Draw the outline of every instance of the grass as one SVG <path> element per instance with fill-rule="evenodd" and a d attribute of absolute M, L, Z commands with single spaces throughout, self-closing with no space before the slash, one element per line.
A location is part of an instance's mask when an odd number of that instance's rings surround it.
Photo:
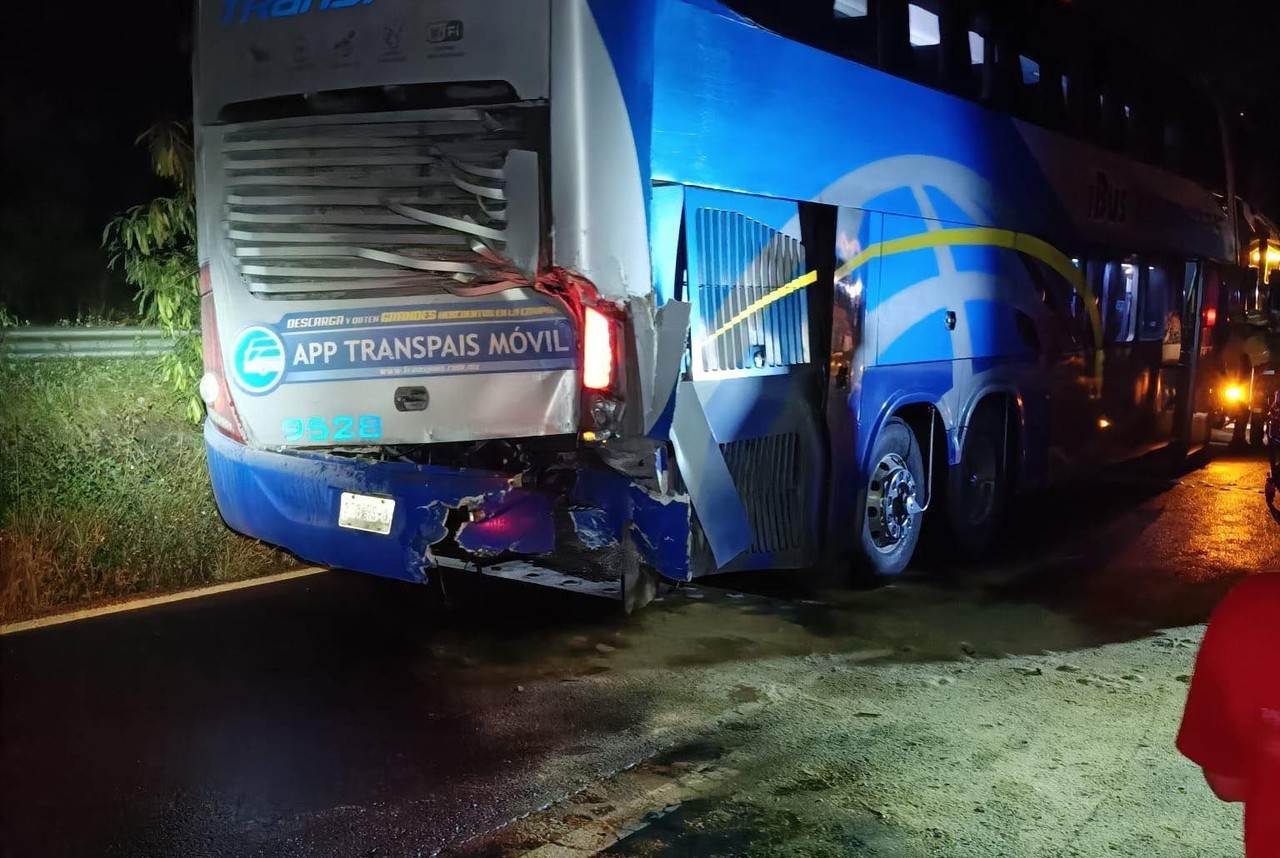
<path fill-rule="evenodd" d="M 290 555 L 230 532 L 217 514 L 208 480 L 200 431 L 184 418 L 184 401 L 160 380 L 154 359 L 97 359 L 9 360 L 0 354 L 0 621 L 5 622 L 139 594 L 169 591 L 274 572 L 298 565 Z"/>

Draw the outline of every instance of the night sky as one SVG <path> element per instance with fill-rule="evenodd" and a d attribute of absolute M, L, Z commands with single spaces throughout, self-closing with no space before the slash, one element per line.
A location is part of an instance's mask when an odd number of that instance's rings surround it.
<path fill-rule="evenodd" d="M 0 301 L 39 322 L 105 307 L 128 307 L 130 290 L 116 277 L 104 273 L 104 259 L 96 244 L 103 225 L 113 213 L 164 190 L 150 178 L 145 153 L 132 142 L 156 118 L 189 116 L 190 7 L 181 0 L 136 0 L 120 3 L 73 1 L 69 3 L 6 3 L 0 94 L 3 98 L 2 173 L 0 180 Z M 1246 132 L 1279 169 L 1275 141 L 1280 138 L 1280 4 L 1274 0 L 1225 0 L 1212 4 L 1150 0 L 1071 0 L 1073 5 L 1131 41 L 1136 51 L 1146 52 L 1175 67 L 1210 78 L 1246 116 Z M 1208 5 L 1220 16 L 1188 18 L 1176 11 L 1180 7 L 1203 10 Z"/>
<path fill-rule="evenodd" d="M 164 116 L 184 117 L 190 114 L 190 12 L 182 0 L 137 0 L 127 3 L 73 1 L 69 3 L 6 3 L 0 96 L 3 100 L 2 157 L 0 183 L 0 301 L 35 321 L 48 321 L 106 307 L 129 308 L 132 291 L 118 277 L 105 273 L 105 258 L 97 247 L 103 225 L 115 212 L 165 190 L 151 179 L 145 152 L 133 141 L 152 121 Z"/>

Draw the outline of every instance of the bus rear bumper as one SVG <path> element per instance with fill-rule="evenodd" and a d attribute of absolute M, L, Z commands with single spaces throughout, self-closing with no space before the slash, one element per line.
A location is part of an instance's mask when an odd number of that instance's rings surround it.
<path fill-rule="evenodd" d="M 641 558 L 672 580 L 688 580 L 688 504 L 681 498 L 655 498 L 619 473 L 581 470 L 566 497 L 517 486 L 507 473 L 396 462 L 373 462 L 310 452 L 261 450 L 241 445 L 206 421 L 205 436 L 209 470 L 217 507 L 228 525 L 240 533 L 286 549 L 310 562 L 414 582 L 426 582 L 428 570 L 438 564 L 432 548 L 447 541 L 452 551 L 479 562 L 500 556 L 529 555 L 555 569 L 556 554 L 606 552 L 616 547 L 629 527 Z M 389 533 L 382 535 L 337 526 L 342 492 L 391 498 L 396 502 Z"/>

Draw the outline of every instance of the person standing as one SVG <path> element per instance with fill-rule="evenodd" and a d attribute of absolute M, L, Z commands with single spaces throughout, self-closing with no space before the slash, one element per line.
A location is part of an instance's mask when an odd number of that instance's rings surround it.
<path fill-rule="evenodd" d="M 1280 854 L 1280 573 L 1265 573 L 1249 577 L 1233 588 L 1212 614 L 1197 659 L 1177 741 L 1179 751 L 1202 768 L 1209 786 L 1222 801 L 1245 803 L 1245 853 L 1248 858 L 1278 858 Z"/>

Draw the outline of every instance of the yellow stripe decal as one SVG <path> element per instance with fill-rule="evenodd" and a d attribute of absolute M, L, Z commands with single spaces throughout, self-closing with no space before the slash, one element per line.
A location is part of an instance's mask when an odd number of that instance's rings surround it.
<path fill-rule="evenodd" d="M 840 266 L 835 273 L 835 280 L 842 279 L 875 258 L 945 246 L 980 246 L 1014 250 L 1040 260 L 1069 282 L 1086 299 L 1085 303 L 1095 343 L 1095 374 L 1101 380 L 1103 359 L 1100 317 L 1096 301 L 1081 271 L 1063 254 L 1049 243 L 1033 236 L 997 228 L 974 227 L 934 230 L 871 245 Z M 712 342 L 770 304 L 816 282 L 817 271 L 809 271 L 751 303 L 707 337 L 706 342 Z"/>
<path fill-rule="evenodd" d="M 707 337 L 706 342 L 712 342 L 732 328 L 767 306 L 817 281 L 817 271 L 810 271 L 767 294 L 753 302 L 734 316 L 714 332 Z"/>

